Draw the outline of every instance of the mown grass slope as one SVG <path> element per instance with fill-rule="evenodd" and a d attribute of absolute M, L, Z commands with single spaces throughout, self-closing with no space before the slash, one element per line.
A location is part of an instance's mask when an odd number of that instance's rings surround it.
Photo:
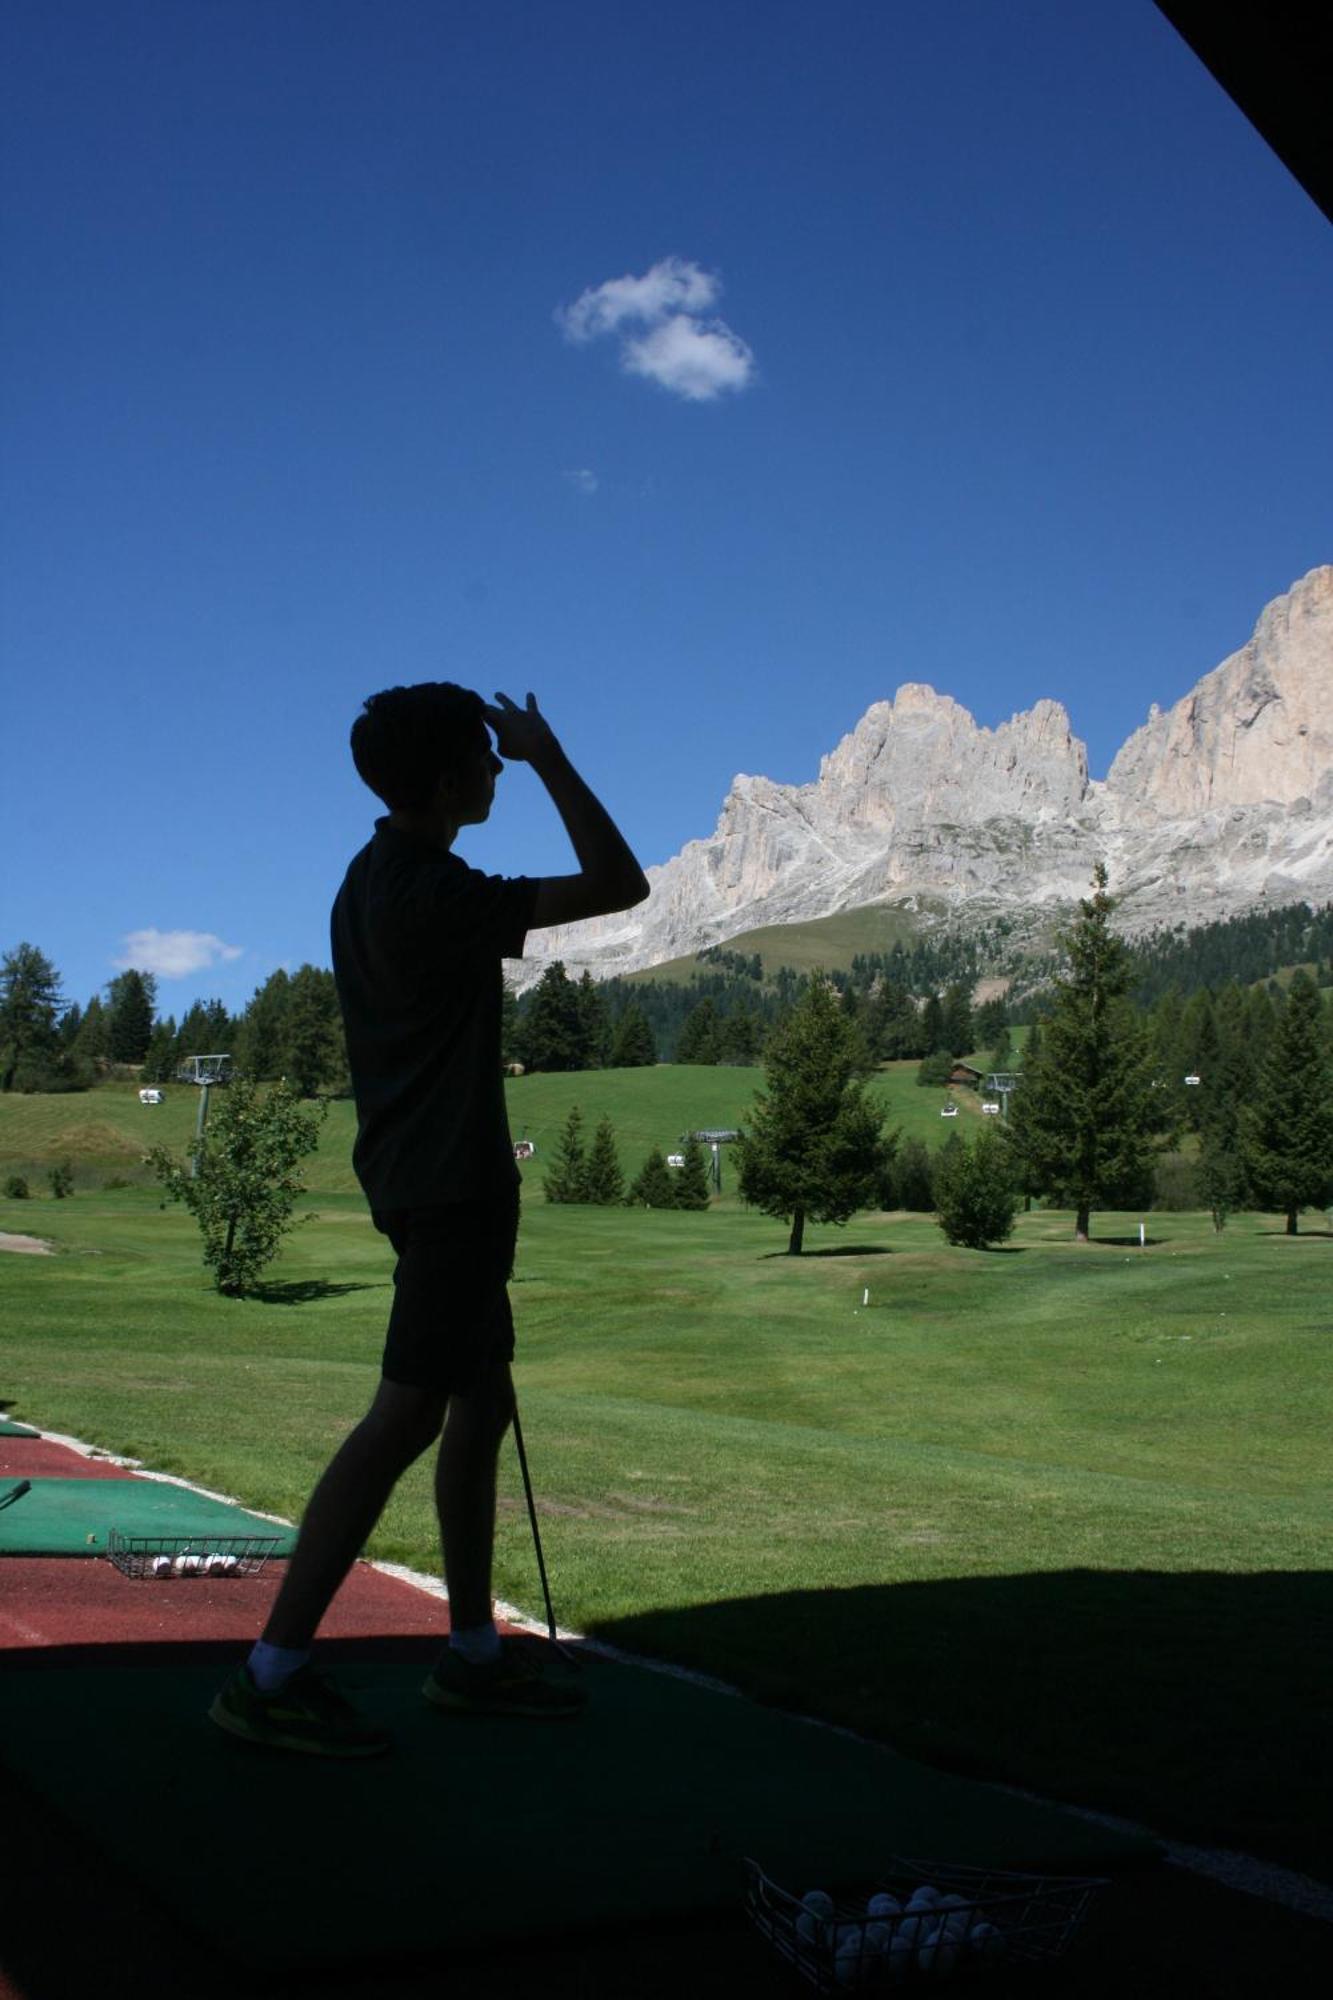
<path fill-rule="evenodd" d="M 1068 1215 L 1032 1213 L 1004 1254 L 950 1250 L 928 1219 L 876 1216 L 809 1233 L 810 1255 L 787 1259 L 784 1228 L 726 1203 L 700 1215 L 559 1208 L 528 1204 L 515 1282 L 519 1388 L 559 1613 L 569 1624 L 724 1675 L 759 1695 L 854 1725 L 922 1755 L 1322 1869 L 1333 1864 L 1321 1803 L 1329 1733 L 1325 1663 L 1333 1630 L 1333 1494 L 1325 1445 L 1333 1409 L 1333 1245 L 1323 1232 L 1286 1239 L 1279 1220 L 1239 1217 L 1220 1238 L 1200 1216 L 1157 1217 L 1142 1251 L 1135 1216 L 1099 1217 L 1092 1246 L 1073 1245 Z M 73 1198 L 0 1204 L 0 1227 L 51 1236 L 57 1256 L 3 1259 L 7 1331 L 0 1399 L 36 1425 L 71 1432 L 290 1517 L 374 1387 L 391 1266 L 357 1196 L 322 1193 L 257 1299 L 226 1302 L 208 1288 L 190 1219 L 138 1189 Z M 376 1554 L 435 1567 L 429 1464 L 422 1462 L 402 1485 L 371 1545 Z M 496 1583 L 532 1613 L 540 1604 L 516 1467 L 506 1457 Z"/>

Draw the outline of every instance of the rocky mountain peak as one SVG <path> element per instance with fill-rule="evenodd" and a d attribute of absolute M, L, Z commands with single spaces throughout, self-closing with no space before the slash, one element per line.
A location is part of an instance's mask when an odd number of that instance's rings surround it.
<path fill-rule="evenodd" d="M 1259 902 L 1333 897 L 1333 565 L 1313 570 L 1264 610 L 1249 641 L 1166 711 L 1155 710 L 1119 751 L 1104 783 L 1089 782 L 1087 755 L 1062 704 L 1046 698 L 994 728 L 982 727 L 958 702 L 922 683 L 904 683 L 891 700 L 875 702 L 821 763 L 814 783 L 788 787 L 759 776 L 736 776 L 712 837 L 691 842 L 671 861 L 647 870 L 653 893 L 639 910 L 539 934 L 518 983 L 530 984 L 553 957 L 604 975 L 659 963 L 761 926 L 797 922 L 867 905 L 927 897 L 960 913 L 1068 905 L 1085 892 L 1093 861 L 1104 858 L 1130 927 L 1232 915 Z"/>

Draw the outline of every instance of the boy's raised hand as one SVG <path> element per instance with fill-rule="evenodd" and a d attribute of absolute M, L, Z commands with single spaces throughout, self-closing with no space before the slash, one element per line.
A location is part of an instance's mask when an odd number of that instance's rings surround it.
<path fill-rule="evenodd" d="M 542 755 L 558 748 L 553 732 L 538 708 L 535 696 L 529 692 L 526 698 L 526 706 L 521 708 L 505 694 L 496 692 L 496 706 L 484 705 L 483 711 L 486 722 L 494 732 L 499 756 L 509 761 L 538 762 Z"/>

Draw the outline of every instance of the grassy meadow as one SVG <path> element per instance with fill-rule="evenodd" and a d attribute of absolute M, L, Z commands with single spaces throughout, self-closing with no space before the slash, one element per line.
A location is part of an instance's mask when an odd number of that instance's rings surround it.
<path fill-rule="evenodd" d="M 540 1200 L 543 1170 L 572 1104 L 580 1106 L 588 1138 L 602 1115 L 613 1121 L 627 1178 L 631 1178 L 652 1146 L 673 1151 L 685 1130 L 740 1128 L 763 1078 L 759 1068 L 659 1066 L 653 1068 L 525 1076 L 506 1082 L 509 1116 L 514 1137 L 534 1140 L 538 1154 L 523 1168 L 527 1197 Z M 46 1192 L 49 1168 L 68 1157 L 74 1165 L 77 1187 L 103 1189 L 108 1181 L 146 1184 L 143 1156 L 148 1146 L 161 1142 L 183 1156 L 196 1130 L 200 1095 L 192 1085 L 164 1085 L 162 1104 L 145 1108 L 132 1084 L 120 1083 L 66 1096 L 0 1096 L 0 1185 L 12 1172 L 24 1174 L 34 1195 Z M 950 1092 L 916 1085 L 916 1062 L 885 1064 L 869 1086 L 883 1104 L 887 1124 L 934 1147 L 965 1119 L 981 1119 L 978 1094 L 965 1088 Z M 312 1193 L 357 1193 L 350 1157 L 356 1122 L 352 1105 L 346 1100 L 331 1102 L 316 1154 L 306 1163 L 305 1176 Z M 939 1114 L 946 1097 L 959 1106 L 959 1120 L 943 1122 Z"/>
<path fill-rule="evenodd" d="M 785 1257 L 786 1230 L 725 1198 L 700 1215 L 549 1208 L 538 1194 L 542 1157 L 571 1102 L 616 1122 L 626 1168 L 691 1125 L 739 1122 L 755 1072 L 665 1069 L 518 1080 L 510 1089 L 514 1130 L 537 1139 L 513 1297 L 520 1335 L 517 1377 L 557 1609 L 566 1625 L 713 1672 L 764 1698 L 848 1724 L 921 1756 L 1328 1873 L 1333 1499 L 1327 1448 L 1333 1404 L 1333 1241 L 1312 1215 L 1291 1240 L 1276 1217 L 1238 1216 L 1219 1237 L 1202 1215 L 1153 1215 L 1141 1250 L 1137 1215 L 1095 1217 L 1093 1244 L 1076 1247 L 1068 1214 L 1033 1211 L 1003 1252 L 950 1249 L 930 1218 L 875 1214 L 808 1232 L 804 1258 Z M 258 1298 L 227 1302 L 209 1289 L 192 1220 L 141 1185 L 0 1204 L 0 1228 L 50 1239 L 54 1257 L 0 1257 L 5 1328 L 0 1401 L 13 1416 L 92 1441 L 289 1517 L 298 1515 L 315 1475 L 374 1390 L 391 1264 L 350 1181 L 348 1108 L 328 1118 L 302 1221 Z M 72 1153 L 85 1176 L 103 1159 L 137 1160 L 146 1127 L 182 1144 L 194 1127 L 194 1092 L 147 1112 L 129 1090 L 71 1099 L 0 1099 L 0 1171 Z M 435 1568 L 429 1465 L 418 1465 L 394 1497 L 370 1553 Z M 516 1465 L 505 1455 L 497 1568 L 499 1593 L 536 1615 L 541 1605 Z M 938 1096 L 910 1084 L 910 1064 L 878 1085 L 907 1129 L 938 1139 Z"/>

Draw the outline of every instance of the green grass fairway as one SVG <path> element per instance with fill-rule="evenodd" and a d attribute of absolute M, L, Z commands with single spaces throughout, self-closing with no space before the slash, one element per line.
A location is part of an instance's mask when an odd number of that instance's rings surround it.
<path fill-rule="evenodd" d="M 1278 1218 L 1238 1217 L 1220 1238 L 1200 1216 L 1153 1216 L 1149 1249 L 1137 1248 L 1137 1216 L 1095 1218 L 1096 1243 L 1075 1247 L 1068 1215 L 1027 1215 L 1010 1249 L 990 1255 L 949 1249 L 928 1219 L 874 1216 L 810 1233 L 804 1259 L 784 1257 L 785 1229 L 728 1203 L 703 1215 L 556 1208 L 529 1203 L 516 1276 L 520 1395 L 558 1609 L 567 1624 L 706 1668 L 766 1698 L 847 1722 L 912 1753 L 1328 1872 L 1333 1866 L 1327 1811 L 1333 1516 L 1327 1449 L 1333 1366 L 1333 1241 L 1314 1229 L 1288 1240 Z M 143 1188 L 0 1205 L 0 1227 L 53 1238 L 59 1255 L 2 1259 L 7 1334 L 0 1397 L 14 1418 L 73 1433 L 289 1517 L 374 1387 L 390 1266 L 358 1197 L 322 1189 L 260 1299 L 228 1303 L 208 1288 L 193 1223 Z M 576 1090 L 588 1116 L 637 1080 L 637 1140 L 665 1141 L 697 1085 L 689 1117 L 723 1118 L 717 1089 L 753 1087 L 747 1072 L 660 1071 L 630 1077 L 525 1079 L 527 1103 L 553 1122 Z M 390 1504 L 372 1552 L 430 1569 L 436 1562 L 426 1463 Z M 516 1467 L 506 1455 L 497 1589 L 535 1614 L 540 1602 Z"/>
<path fill-rule="evenodd" d="M 602 1115 L 612 1119 L 627 1180 L 635 1175 L 651 1147 L 674 1151 L 685 1130 L 744 1127 L 755 1092 L 763 1088 L 763 1071 L 757 1068 L 658 1065 L 651 1069 L 529 1075 L 506 1084 L 512 1134 L 535 1141 L 538 1155 L 523 1167 L 526 1199 L 540 1201 L 543 1175 L 571 1105 L 580 1106 L 588 1139 Z M 85 1190 L 104 1188 L 108 1180 L 144 1184 L 150 1179 L 143 1164 L 146 1149 L 160 1142 L 183 1158 L 196 1130 L 200 1095 L 192 1085 L 163 1085 L 164 1103 L 149 1108 L 140 1104 L 136 1085 L 122 1082 L 67 1096 L 0 1095 L 0 1180 L 15 1172 L 25 1174 L 34 1197 L 47 1194 L 49 1168 L 66 1157 L 74 1162 L 76 1185 Z M 884 1105 L 887 1125 L 934 1146 L 981 1115 L 978 1094 L 965 1088 L 951 1093 L 915 1084 L 916 1062 L 889 1063 L 872 1078 L 871 1089 Z M 312 1194 L 357 1193 L 350 1157 L 355 1128 L 354 1106 L 346 1100 L 330 1102 L 317 1151 L 303 1166 L 304 1177 Z M 946 1121 L 939 1114 L 947 1095 L 959 1106 L 960 1118 Z M 724 1163 L 724 1193 L 735 1184 Z"/>

